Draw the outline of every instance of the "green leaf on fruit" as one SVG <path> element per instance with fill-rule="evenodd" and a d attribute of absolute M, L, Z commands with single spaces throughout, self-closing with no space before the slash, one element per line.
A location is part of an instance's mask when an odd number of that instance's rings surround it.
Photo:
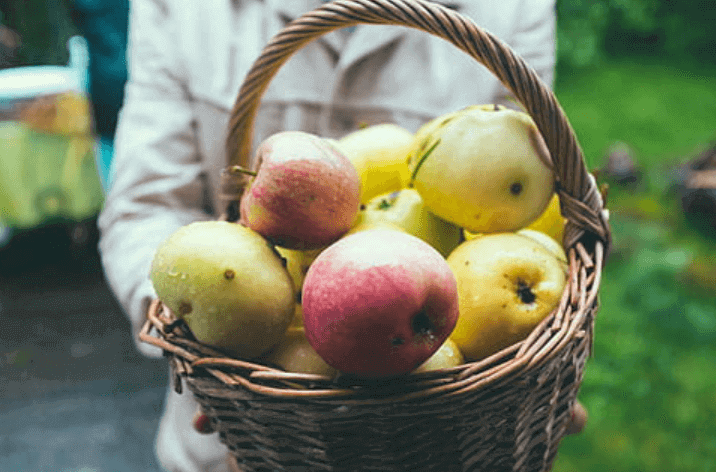
<path fill-rule="evenodd" d="M 442 140 L 437 139 L 427 150 L 419 159 L 414 170 L 413 170 L 410 181 L 412 182 L 414 181 L 418 171 L 424 162 L 427 158 L 434 150 L 440 142 Z"/>

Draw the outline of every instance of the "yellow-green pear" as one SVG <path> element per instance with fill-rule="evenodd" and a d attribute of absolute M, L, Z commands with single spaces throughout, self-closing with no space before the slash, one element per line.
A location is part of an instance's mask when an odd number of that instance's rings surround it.
<path fill-rule="evenodd" d="M 550 156 L 539 131 L 528 114 L 498 106 L 490 105 L 470 108 L 456 115 L 426 135 L 415 151 L 410 163 L 412 184 L 422 196 L 426 206 L 436 215 L 473 233 L 486 233 L 512 231 L 525 227 L 540 216 L 546 208 L 554 191 L 554 178 Z"/>
<path fill-rule="evenodd" d="M 168 237 L 157 249 L 152 263 L 150 277 L 159 299 L 187 324 L 196 338 L 203 343 L 222 349 L 240 358 L 253 358 L 265 352 L 281 340 L 293 317 L 295 303 L 293 282 L 280 257 L 267 240 L 254 231 L 239 224 L 220 221 L 194 222 L 181 228 Z"/>

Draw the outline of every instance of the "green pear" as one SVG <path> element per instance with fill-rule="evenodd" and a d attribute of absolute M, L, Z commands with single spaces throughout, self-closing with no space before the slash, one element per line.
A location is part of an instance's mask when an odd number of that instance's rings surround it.
<path fill-rule="evenodd" d="M 360 213 L 356 224 L 367 224 L 388 223 L 396 226 L 428 243 L 445 257 L 462 241 L 462 230 L 457 226 L 437 216 L 426 207 L 420 194 L 414 188 L 405 188 L 397 191 L 383 194 L 371 199 Z"/>
<path fill-rule="evenodd" d="M 270 243 L 256 232 L 239 224 L 220 221 L 194 222 L 181 228 L 168 237 L 157 249 L 151 267 L 150 277 L 159 299 L 179 317 L 184 319 L 198 341 L 224 350 L 240 358 L 253 358 L 267 351 L 281 340 L 293 317 L 295 304 L 293 282 L 281 258 Z"/>

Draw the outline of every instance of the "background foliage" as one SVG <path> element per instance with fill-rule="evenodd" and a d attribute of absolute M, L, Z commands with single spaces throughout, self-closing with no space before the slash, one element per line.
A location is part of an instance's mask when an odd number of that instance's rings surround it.
<path fill-rule="evenodd" d="M 716 59 L 716 35 L 703 33 L 711 31 L 716 21 L 716 8 L 712 0 L 557 0 L 559 53 L 560 66 L 580 67 L 593 65 L 608 56 L 667 56 L 672 60 L 688 59 L 697 61 L 714 63 Z"/>

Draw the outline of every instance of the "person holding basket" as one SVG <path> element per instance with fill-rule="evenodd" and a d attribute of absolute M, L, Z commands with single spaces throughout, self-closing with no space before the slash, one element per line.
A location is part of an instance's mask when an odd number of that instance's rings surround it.
<path fill-rule="evenodd" d="M 144 0 L 130 3 L 128 62 L 129 75 L 117 130 L 112 171 L 113 177 L 99 221 L 101 257 L 108 282 L 130 320 L 136 337 L 144 322 L 148 305 L 156 296 L 148 276 L 154 252 L 159 244 L 177 229 L 194 221 L 215 219 L 221 213 L 219 177 L 226 164 L 225 143 L 231 110 L 243 79 L 265 44 L 292 20 L 324 3 L 312 0 L 205 0 L 197 3 L 174 0 Z M 329 138 L 340 138 L 364 124 L 395 123 L 413 132 L 432 118 L 470 105 L 493 103 L 516 108 L 506 88 L 493 75 L 448 42 L 425 33 L 398 26 L 359 25 L 330 33 L 304 46 L 278 73 L 265 93 L 254 128 L 254 144 L 282 130 L 301 130 Z M 504 0 L 498 4 L 485 0 L 437 2 L 466 16 L 504 42 L 531 65 L 546 85 L 553 86 L 555 64 L 555 0 Z M 191 424 L 198 405 L 190 394 L 177 394 L 169 387 L 156 441 L 156 453 L 163 469 L 173 472 L 220 472 L 239 469 L 216 434 L 201 434 Z M 160 349 L 138 342 L 137 348 L 146 356 L 161 357 Z M 577 420 L 573 433 L 584 425 Z M 574 414 L 583 418 L 583 409 Z"/>

